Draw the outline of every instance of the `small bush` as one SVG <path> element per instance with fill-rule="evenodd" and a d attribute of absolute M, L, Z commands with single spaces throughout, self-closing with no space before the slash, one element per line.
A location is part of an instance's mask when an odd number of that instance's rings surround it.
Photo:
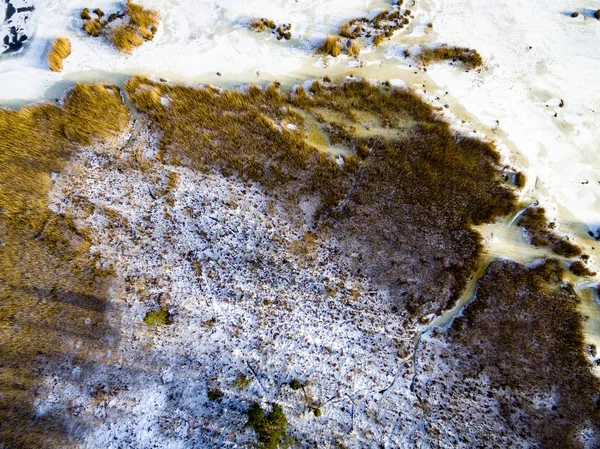
<path fill-rule="evenodd" d="M 571 17 L 575 18 L 579 16 L 579 12 L 573 12 L 571 15 Z"/>
<path fill-rule="evenodd" d="M 347 48 L 348 57 L 349 56 L 358 56 L 361 50 L 360 43 L 357 39 L 355 39 L 348 41 Z"/>
<path fill-rule="evenodd" d="M 52 44 L 50 50 L 48 54 L 48 63 L 51 70 L 56 72 L 60 72 L 63 67 L 63 60 L 71 54 L 71 46 L 70 41 L 66 38 L 57 38 Z"/>
<path fill-rule="evenodd" d="M 219 401 L 224 397 L 224 393 L 219 389 L 217 388 L 212 388 L 214 389 L 210 389 L 207 393 L 207 396 L 210 401 Z"/>
<path fill-rule="evenodd" d="M 313 411 L 314 416 L 318 418 L 319 417 L 322 415 L 321 409 L 319 408 L 314 408 Z"/>
<path fill-rule="evenodd" d="M 302 389 L 302 384 L 299 380 L 295 379 L 293 379 L 289 384 L 290 388 L 293 390 L 299 390 L 301 387 Z"/>
<path fill-rule="evenodd" d="M 384 40 L 384 36 L 380 34 L 378 34 L 373 37 L 373 45 L 376 46 L 380 45 Z"/>
<path fill-rule="evenodd" d="M 91 18 L 90 11 L 89 13 L 89 8 L 85 8 L 81 11 L 80 16 L 80 18 L 84 20 L 90 20 Z"/>
<path fill-rule="evenodd" d="M 154 310 L 156 311 L 151 311 L 146 314 L 144 318 L 144 322 L 147 326 L 152 327 L 164 326 L 168 324 L 169 315 L 167 311 L 161 310 Z"/>
<path fill-rule="evenodd" d="M 594 13 L 594 17 L 598 20 L 600 20 L 600 9 L 599 9 Z"/>
<path fill-rule="evenodd" d="M 104 12 L 99 8 L 95 8 L 93 12 L 100 18 L 104 16 Z"/>
<path fill-rule="evenodd" d="M 252 380 L 245 375 L 246 374 L 240 372 L 234 382 L 233 386 L 237 388 L 239 390 L 243 390 L 249 387 L 252 382 Z"/>
<path fill-rule="evenodd" d="M 519 188 L 521 188 L 525 186 L 526 182 L 526 177 L 523 173 L 519 172 L 515 174 L 515 185 Z"/>
<path fill-rule="evenodd" d="M 331 35 L 325 39 L 323 44 L 318 48 L 317 52 L 321 54 L 326 54 L 335 57 L 339 56 L 341 54 L 343 46 L 338 37 Z"/>
<path fill-rule="evenodd" d="M 249 408 L 247 413 L 248 419 L 247 425 L 253 428 L 257 435 L 257 439 L 260 447 L 264 449 L 275 449 L 287 443 L 287 420 L 280 405 L 273 403 L 271 412 L 266 415 L 264 411 L 257 402 L 253 402 Z"/>

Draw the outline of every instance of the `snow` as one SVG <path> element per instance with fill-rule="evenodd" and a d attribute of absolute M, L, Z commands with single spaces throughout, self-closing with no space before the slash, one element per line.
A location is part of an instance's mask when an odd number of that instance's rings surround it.
<path fill-rule="evenodd" d="M 161 164 L 153 157 L 138 159 L 156 145 L 154 137 L 145 130 L 132 147 L 109 146 L 80 151 L 52 191 L 52 210 L 72 216 L 79 229 L 93 237 L 92 254 L 98 254 L 100 265 L 114 270 L 116 278 L 111 295 L 116 314 L 113 323 L 118 342 L 109 354 L 100 354 L 96 366 L 51 367 L 46 374 L 44 391 L 38 396 L 38 413 L 60 410 L 69 415 L 73 435 L 87 447 L 124 447 L 234 447 L 255 441 L 253 432 L 245 428 L 245 411 L 252 401 L 282 403 L 294 437 L 309 444 L 332 445 L 336 437 L 350 447 L 364 447 L 374 441 L 395 446 L 408 435 L 393 433 L 395 419 L 402 412 L 405 426 L 417 425 L 412 410 L 416 397 L 409 391 L 414 330 L 396 313 L 391 313 L 392 299 L 363 279 L 350 277 L 334 237 L 321 236 L 304 251 L 293 251 L 307 229 L 306 223 L 288 216 L 259 186 L 245 185 L 217 174 L 199 174 L 188 169 Z M 142 322 L 146 312 L 166 307 L 172 317 L 172 324 L 150 329 Z M 207 400 L 208 389 L 219 388 L 226 393 L 220 405 Z M 253 380 L 248 388 L 240 391 L 233 385 L 240 372 Z M 306 384 L 305 390 L 293 391 L 286 385 L 295 378 Z M 177 186 L 169 190 L 167 177 L 177 175 Z M 316 418 L 311 408 L 320 407 L 323 416 Z"/>

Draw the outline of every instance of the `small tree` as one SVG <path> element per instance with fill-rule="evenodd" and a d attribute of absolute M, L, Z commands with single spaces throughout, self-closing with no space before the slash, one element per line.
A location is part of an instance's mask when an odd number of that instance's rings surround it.
<path fill-rule="evenodd" d="M 266 414 L 258 402 L 253 402 L 249 408 L 247 413 L 248 417 L 248 421 L 247 425 L 252 427 L 256 433 L 259 447 L 263 449 L 275 449 L 281 445 L 285 445 L 288 441 L 287 432 L 287 420 L 281 406 L 275 403 L 272 404 L 272 409 L 270 413 Z"/>

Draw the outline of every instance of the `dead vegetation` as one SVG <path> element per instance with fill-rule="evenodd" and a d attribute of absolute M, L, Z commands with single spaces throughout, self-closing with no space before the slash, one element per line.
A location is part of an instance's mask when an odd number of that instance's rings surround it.
<path fill-rule="evenodd" d="M 48 60 L 49 68 L 53 71 L 58 72 L 62 71 L 63 65 L 63 60 L 71 54 L 71 46 L 70 41 L 66 38 L 61 38 L 56 39 L 51 45 L 50 49 L 47 56 Z"/>
<path fill-rule="evenodd" d="M 97 86 L 77 85 L 67 98 L 63 108 L 50 104 L 41 104 L 14 111 L 0 109 L 0 251 L 0 389 L 3 393 L 0 410 L 0 440 L 7 447 L 71 447 L 62 428 L 62 417 L 51 413 L 37 417 L 32 404 L 35 394 L 37 375 L 44 364 L 59 365 L 74 360 L 85 361 L 89 355 L 102 351 L 107 337 L 104 313 L 104 273 L 96 268 L 89 256 L 89 240 L 76 229 L 70 217 L 54 215 L 47 207 L 47 193 L 52 184 L 51 174 L 60 171 L 76 146 L 112 136 L 128 124 L 128 113 L 115 86 Z M 85 352 L 74 350 L 70 342 L 74 334 L 84 344 Z M 94 325 L 85 325 L 86 318 Z"/>
<path fill-rule="evenodd" d="M 483 64 L 483 60 L 481 56 L 476 50 L 462 47 L 452 47 L 444 45 L 436 48 L 423 48 L 421 53 L 418 58 L 421 63 L 426 66 L 436 62 L 445 61 L 450 61 L 454 63 L 462 63 L 468 71 L 469 70 L 479 67 Z"/>
<path fill-rule="evenodd" d="M 423 405 L 429 408 L 430 428 L 435 429 L 437 423 L 454 426 L 462 444 L 467 447 L 521 447 L 520 443 L 550 449 L 571 449 L 596 446 L 583 444 L 578 438 L 583 429 L 593 429 L 599 436 L 600 410 L 596 401 L 600 390 L 600 384 L 591 371 L 591 365 L 584 353 L 582 318 L 577 309 L 578 298 L 570 287 L 563 284 L 563 270 L 559 261 L 548 260 L 534 267 L 528 267 L 512 262 L 504 261 L 492 263 L 478 286 L 476 299 L 465 309 L 464 316 L 457 319 L 446 335 L 439 335 L 452 357 L 452 375 L 418 381 L 418 392 L 424 400 Z M 449 363 L 441 359 L 430 359 L 427 364 Z M 435 387 L 442 381 L 444 388 Z"/>
<path fill-rule="evenodd" d="M 95 18 L 92 18 L 87 7 L 81 13 L 81 17 L 84 21 L 83 28 L 88 34 L 94 37 L 105 36 L 119 52 L 130 53 L 135 48 L 142 45 L 146 41 L 152 40 L 157 31 L 158 19 L 158 12 L 150 9 L 146 9 L 130 0 L 128 0 L 125 9 L 109 15 L 106 20 L 103 19 L 104 13 L 98 9 L 94 9 Z"/>
<path fill-rule="evenodd" d="M 578 246 L 572 243 L 565 237 L 559 235 L 553 231 L 554 224 L 548 223 L 544 208 L 536 207 L 530 207 L 522 214 L 516 225 L 522 226 L 531 244 L 535 246 L 550 247 L 552 251 L 561 256 L 568 258 L 575 257 L 581 255 L 582 251 Z"/>
<path fill-rule="evenodd" d="M 249 29 L 253 31 L 258 32 L 270 31 L 274 34 L 276 34 L 278 41 L 283 39 L 287 40 L 291 39 L 291 30 L 292 26 L 290 23 L 277 26 L 275 22 L 269 19 L 265 18 L 256 18 L 252 19 L 249 25 Z"/>
<path fill-rule="evenodd" d="M 410 21 L 410 10 L 402 7 L 402 0 L 391 4 L 391 10 L 379 12 L 372 20 L 366 17 L 354 19 L 342 25 L 339 31 L 339 35 L 345 38 L 355 40 L 359 39 L 368 40 L 375 46 L 380 45 L 384 40 L 392 37 L 396 31 L 403 29 Z"/>
<path fill-rule="evenodd" d="M 328 35 L 322 45 L 317 49 L 317 53 L 325 55 L 329 55 L 335 57 L 339 56 L 341 54 L 343 47 L 341 40 L 337 37 L 332 35 Z"/>
<path fill-rule="evenodd" d="M 492 145 L 469 137 L 453 134 L 446 123 L 438 119 L 433 109 L 411 93 L 398 89 L 383 89 L 362 81 L 335 86 L 314 82 L 308 93 L 300 87 L 293 94 L 281 91 L 274 84 L 265 89 L 253 87 L 246 92 L 166 85 L 137 77 L 128 82 L 127 89 L 134 105 L 150 119 L 152 126 L 162 134 L 160 157 L 166 162 L 188 166 L 200 170 L 218 170 L 225 174 L 260 183 L 290 207 L 295 208 L 300 197 L 318 198 L 319 207 L 315 218 L 325 232 L 332 229 L 345 241 L 349 254 L 359 254 L 352 259 L 354 269 L 389 287 L 411 316 L 444 309 L 458 297 L 476 265 L 481 252 L 480 236 L 469 225 L 487 222 L 512 211 L 515 205 L 512 187 L 505 184 L 497 165 L 500 158 Z M 340 166 L 330 155 L 310 145 L 311 128 L 318 126 L 330 144 L 351 149 Z M 357 116 L 357 122 L 350 126 L 347 116 Z"/>

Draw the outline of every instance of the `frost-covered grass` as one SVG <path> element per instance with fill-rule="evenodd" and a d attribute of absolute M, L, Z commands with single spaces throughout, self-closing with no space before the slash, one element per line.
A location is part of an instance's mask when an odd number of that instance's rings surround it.
<path fill-rule="evenodd" d="M 295 256 L 289 248 L 306 233 L 303 223 L 289 216 L 256 185 L 244 184 L 217 174 L 200 174 L 184 168 L 162 164 L 155 157 L 157 149 L 147 133 L 129 151 L 97 150 L 81 152 L 53 196 L 56 213 L 73 212 L 77 226 L 97 236 L 91 251 L 100 255 L 100 263 L 113 266 L 118 280 L 114 292 L 122 314 L 118 331 L 120 341 L 112 362 L 76 379 L 69 376 L 49 377 L 39 408 L 62 410 L 70 402 L 79 416 L 71 418 L 89 432 L 75 435 L 91 448 L 98 442 L 143 446 L 149 441 L 178 448 L 191 444 L 209 447 L 226 447 L 255 441 L 254 431 L 245 427 L 247 409 L 253 401 L 282 404 L 290 426 L 290 435 L 300 441 L 328 444 L 337 437 L 356 445 L 374 438 L 383 441 L 389 437 L 386 423 L 391 425 L 398 407 L 411 407 L 402 383 L 382 394 L 400 374 L 397 362 L 412 344 L 384 292 L 375 293 L 364 278 L 352 276 L 338 258 L 335 239 L 317 239 L 308 255 Z M 148 330 L 143 322 L 145 314 L 160 304 L 168 308 L 173 324 Z M 109 375 L 117 392 L 100 405 L 95 402 L 90 392 Z M 218 388 L 224 395 L 219 402 L 210 402 L 205 392 Z M 168 179 L 171 172 L 179 174 L 176 188 L 167 189 Z M 286 385 L 296 378 L 305 386 L 297 391 Z M 252 382 L 240 388 L 240 372 Z M 328 293 L 327 286 L 335 286 L 335 294 Z M 319 408 L 323 416 L 317 418 L 313 410 Z M 408 376 L 409 363 L 400 370 Z M 351 427 L 357 432 L 345 435 Z"/>

